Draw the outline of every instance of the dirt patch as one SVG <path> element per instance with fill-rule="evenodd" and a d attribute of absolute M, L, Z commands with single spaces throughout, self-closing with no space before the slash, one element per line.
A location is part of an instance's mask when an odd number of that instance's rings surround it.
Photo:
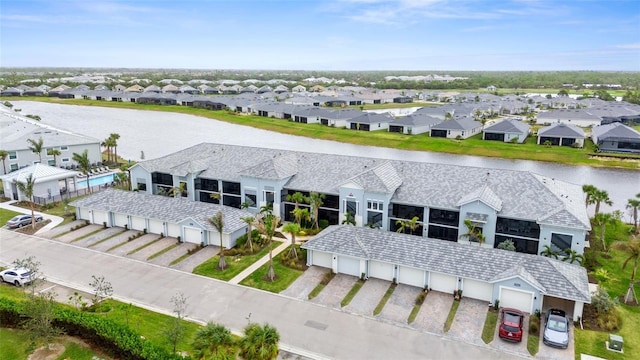
<path fill-rule="evenodd" d="M 43 346 L 35 350 L 26 360 L 54 360 L 64 353 L 66 347 L 61 343 L 74 343 L 86 348 L 90 348 L 100 359 L 108 360 L 112 360 L 112 358 L 105 355 L 103 351 L 79 338 L 68 336 L 62 336 L 57 338 L 56 342 L 48 345 Z"/>
<path fill-rule="evenodd" d="M 32 235 L 39 230 L 51 222 L 52 221 L 48 219 L 36 223 L 34 229 L 31 225 L 31 224 L 15 230 L 17 232 L 29 235 Z"/>

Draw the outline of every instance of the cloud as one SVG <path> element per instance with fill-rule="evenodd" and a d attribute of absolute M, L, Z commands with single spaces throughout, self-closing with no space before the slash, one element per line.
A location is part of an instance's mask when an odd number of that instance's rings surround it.
<path fill-rule="evenodd" d="M 627 44 L 622 44 L 614 46 L 617 48 L 626 49 L 640 49 L 640 43 L 631 43 Z"/>

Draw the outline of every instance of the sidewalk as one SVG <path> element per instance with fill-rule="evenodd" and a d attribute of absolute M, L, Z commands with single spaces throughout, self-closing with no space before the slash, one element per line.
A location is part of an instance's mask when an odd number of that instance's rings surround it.
<path fill-rule="evenodd" d="M 41 234 L 52 229 L 58 225 L 63 222 L 63 218 L 57 216 L 39 212 L 35 210 L 34 214 L 42 216 L 44 220 L 48 220 L 52 221 L 40 229 L 35 233 L 36 235 Z M 16 202 L 16 199 L 11 201 L 5 202 L 0 203 L 0 208 L 24 214 L 31 214 L 31 210 L 11 205 Z"/>
<path fill-rule="evenodd" d="M 230 280 L 229 279 L 228 283 L 233 284 L 239 284 L 240 282 L 269 261 L 269 255 L 267 254 L 247 268 Z M 272 256 L 274 257 L 276 256 L 288 248 L 290 244 L 290 239 L 282 243 L 272 250 Z"/>

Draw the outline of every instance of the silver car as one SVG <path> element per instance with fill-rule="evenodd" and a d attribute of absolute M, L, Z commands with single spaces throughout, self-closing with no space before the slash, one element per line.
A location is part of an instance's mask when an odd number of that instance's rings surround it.
<path fill-rule="evenodd" d="M 550 309 L 547 313 L 546 318 L 545 329 L 544 327 L 543 343 L 549 346 L 566 349 L 569 344 L 569 322 L 564 311 L 557 309 Z"/>
<path fill-rule="evenodd" d="M 32 221 L 32 219 L 31 215 L 18 215 L 16 216 L 15 216 L 6 223 L 7 227 L 12 228 L 17 228 L 25 226 L 30 225 Z M 40 215 L 35 215 L 35 222 L 39 222 L 43 220 L 43 217 Z"/>

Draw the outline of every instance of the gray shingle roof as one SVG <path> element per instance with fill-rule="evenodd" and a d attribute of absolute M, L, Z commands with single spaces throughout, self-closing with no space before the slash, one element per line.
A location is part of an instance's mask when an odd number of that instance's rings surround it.
<path fill-rule="evenodd" d="M 458 118 L 445 121 L 433 126 L 431 130 L 470 130 L 482 127 L 482 124 L 473 120 L 473 119 L 466 117 L 461 117 L 463 118 Z"/>
<path fill-rule="evenodd" d="M 487 127 L 483 130 L 486 132 L 499 133 L 507 133 L 528 134 L 530 126 L 518 120 L 514 119 L 506 119 L 497 123 Z"/>
<path fill-rule="evenodd" d="M 303 248 L 316 251 L 320 251 L 380 261 L 489 282 L 495 282 L 517 276 L 530 283 L 546 295 L 582 302 L 590 303 L 587 273 L 583 267 L 540 256 L 487 248 L 379 230 L 347 225 L 335 225 L 327 228 L 304 244 Z"/>
<path fill-rule="evenodd" d="M 621 123 L 612 123 L 610 124 L 597 126 L 592 128 L 592 136 L 599 141 L 619 141 L 640 140 L 640 132 Z"/>
<path fill-rule="evenodd" d="M 572 124 L 560 123 L 556 123 L 550 126 L 542 128 L 538 131 L 538 136 L 553 137 L 565 137 L 584 138 L 585 136 L 584 132 L 578 127 Z"/>
<path fill-rule="evenodd" d="M 463 196 L 457 204 L 459 206 L 469 203 L 473 201 L 480 201 L 484 203 L 497 211 L 500 211 L 502 207 L 502 200 L 491 190 L 489 186 L 485 184 L 484 186 L 478 188 Z"/>
<path fill-rule="evenodd" d="M 189 218 L 193 220 L 206 230 L 218 231 L 207 221 L 219 211 L 223 212 L 224 228 L 224 233 L 231 233 L 245 227 L 246 223 L 240 218 L 254 215 L 247 211 L 222 205 L 193 201 L 180 197 L 176 198 L 114 189 L 108 189 L 69 203 L 76 207 L 85 207 L 100 211 L 106 211 L 177 223 Z"/>

